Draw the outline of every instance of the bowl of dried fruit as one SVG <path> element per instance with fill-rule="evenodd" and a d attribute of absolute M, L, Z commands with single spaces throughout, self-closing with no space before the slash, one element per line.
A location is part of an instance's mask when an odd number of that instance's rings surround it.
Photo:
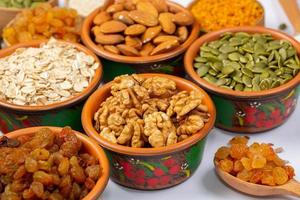
<path fill-rule="evenodd" d="M 194 84 L 181 78 L 169 75 L 161 74 L 143 74 L 135 75 L 124 75 L 117 77 L 111 82 L 98 89 L 87 101 L 83 109 L 82 116 L 82 121 L 84 129 L 88 135 L 96 140 L 105 149 L 110 161 L 111 171 L 111 179 L 115 182 L 127 187 L 145 190 L 151 190 L 167 188 L 181 183 L 194 174 L 202 159 L 206 138 L 213 127 L 215 119 L 215 108 L 211 99 L 203 90 Z"/>
<path fill-rule="evenodd" d="M 25 0 L 20 2 L 18 1 L 1 1 L 0 4 L 0 33 L 1 33 L 3 28 L 19 13 L 23 11 L 25 9 L 36 6 L 38 4 L 43 2 L 47 2 L 52 5 L 55 6 L 57 5 L 58 1 L 56 0 L 48 0 L 50 1 L 45 0 L 39 1 L 41 0 L 32 0 L 34 1 L 29 0 Z"/>
<path fill-rule="evenodd" d="M 77 200 L 81 199 L 90 200 L 95 200 L 101 195 L 107 184 L 109 177 L 109 163 L 104 151 L 94 140 L 78 132 L 74 131 L 69 127 L 62 128 L 56 127 L 31 127 L 11 132 L 4 136 L 0 137 L 0 158 L 1 162 L 0 173 L 1 180 L 0 184 L 1 188 L 0 195 L 1 199 L 72 199 Z"/>
<path fill-rule="evenodd" d="M 216 126 L 223 129 L 236 132 L 245 132 L 254 133 L 269 130 L 278 126 L 285 122 L 293 112 L 297 102 L 299 92 L 300 72 L 300 63 L 299 59 L 300 49 L 299 43 L 291 37 L 281 32 L 274 30 L 261 27 L 241 27 L 239 28 L 232 28 L 210 33 L 200 38 L 190 47 L 186 53 L 184 62 L 186 71 L 192 80 L 198 84 L 210 94 L 217 108 L 217 113 Z"/>
<path fill-rule="evenodd" d="M 99 86 L 102 75 L 102 67 L 100 62 L 96 55 L 85 47 L 79 44 L 51 39 L 47 41 L 37 41 L 15 45 L 0 51 L 0 131 L 6 133 L 19 128 L 34 126 L 70 126 L 74 129 L 81 130 L 81 123 L 80 118 L 83 102 Z"/>
<path fill-rule="evenodd" d="M 57 7 L 48 3 L 44 3 L 32 8 L 24 10 L 18 14 L 4 27 L 2 35 L 5 46 L 10 46 L 15 44 L 33 41 L 38 40 L 48 39 L 52 37 L 58 39 L 78 43 L 80 40 L 80 32 L 82 19 L 74 9 Z"/>
<path fill-rule="evenodd" d="M 127 0 L 122 2 L 116 2 L 110 0 L 102 7 L 97 9 L 87 17 L 83 23 L 82 30 L 82 40 L 84 44 L 94 51 L 98 55 L 104 58 L 115 62 L 129 64 L 133 66 L 133 70 L 138 73 L 145 72 L 161 72 L 175 74 L 183 73 L 183 68 L 175 68 L 169 67 L 171 63 L 179 58 L 198 36 L 201 27 L 195 21 L 190 12 L 185 8 L 173 2 L 163 0 L 145 1 L 141 1 L 135 2 L 131 0 Z M 108 66 L 110 70 L 114 66 Z M 121 70 L 116 68 L 120 72 Z M 132 73 L 131 71 L 126 73 Z"/>

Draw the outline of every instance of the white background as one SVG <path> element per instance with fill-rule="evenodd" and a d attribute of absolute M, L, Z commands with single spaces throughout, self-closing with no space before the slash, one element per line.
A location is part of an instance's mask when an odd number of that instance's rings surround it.
<path fill-rule="evenodd" d="M 110 181 L 102 196 L 102 200 L 203 200 L 252 200 L 256 199 L 279 200 L 292 200 L 297 198 L 279 196 L 275 197 L 261 198 L 248 196 L 231 189 L 222 183 L 215 174 L 212 159 L 216 150 L 221 146 L 225 145 L 229 139 L 236 135 L 215 128 L 208 137 L 202 162 L 193 176 L 188 180 L 182 184 L 169 189 L 154 191 L 142 191 L 129 189 L 118 185 Z M 295 178 L 300 180 L 300 161 L 299 157 L 300 149 L 300 106 L 298 105 L 295 111 L 289 120 L 282 126 L 271 131 L 253 135 L 249 135 L 251 138 L 251 142 L 255 141 L 259 142 L 272 143 L 278 147 L 283 147 L 285 151 L 279 155 L 284 159 L 290 161 L 290 163 L 295 169 L 298 174 Z M 288 26 L 288 33 L 292 34 L 293 30 L 279 3 L 275 0 L 260 0 L 264 7 L 266 12 L 266 26 L 268 27 L 277 29 L 280 23 L 286 23 Z M 185 0 L 176 0 L 176 2 L 186 6 L 191 1 Z"/>

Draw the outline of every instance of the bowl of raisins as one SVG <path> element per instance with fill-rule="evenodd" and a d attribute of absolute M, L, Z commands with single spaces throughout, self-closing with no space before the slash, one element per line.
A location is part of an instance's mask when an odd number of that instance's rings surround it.
<path fill-rule="evenodd" d="M 34 127 L 16 130 L 7 134 L 0 139 L 0 199 L 77 199 L 94 200 L 98 198 L 106 187 L 109 176 L 109 167 L 108 160 L 103 150 L 95 141 L 80 133 L 72 130 L 70 127 L 61 128 L 57 127 Z"/>

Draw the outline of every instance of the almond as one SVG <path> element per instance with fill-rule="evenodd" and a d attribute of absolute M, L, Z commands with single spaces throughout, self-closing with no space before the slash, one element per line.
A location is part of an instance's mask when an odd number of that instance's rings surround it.
<path fill-rule="evenodd" d="M 124 37 L 122 35 L 118 34 L 109 34 L 107 35 L 103 34 L 100 34 L 96 35 L 95 41 L 98 43 L 105 45 L 111 45 L 118 44 L 124 41 Z"/>
<path fill-rule="evenodd" d="M 166 35 L 164 36 L 156 36 L 158 37 L 154 38 L 153 43 L 157 45 L 158 44 L 165 42 L 169 40 L 178 40 L 179 42 L 180 38 L 175 36 L 170 35 Z"/>
<path fill-rule="evenodd" d="M 138 37 L 134 37 L 126 36 L 125 39 L 125 44 L 128 46 L 134 47 L 135 49 L 140 50 L 142 46 L 142 42 L 141 41 Z"/>
<path fill-rule="evenodd" d="M 150 43 L 146 43 L 148 44 L 143 45 L 141 50 L 140 53 L 141 56 L 149 56 L 152 51 L 154 48 L 154 46 Z"/>
<path fill-rule="evenodd" d="M 134 22 L 129 16 L 129 12 L 127 11 L 119 11 L 121 12 L 114 13 L 113 18 L 115 20 L 121 21 L 122 22 L 128 25 L 130 25 L 134 24 Z"/>
<path fill-rule="evenodd" d="M 136 6 L 137 10 L 144 12 L 150 13 L 151 14 L 156 17 L 158 17 L 158 11 L 153 4 L 148 1 L 139 1 Z"/>
<path fill-rule="evenodd" d="M 151 27 L 147 29 L 144 33 L 142 37 L 142 42 L 145 43 L 149 42 L 150 41 L 158 35 L 159 35 L 159 34 L 161 31 L 161 26 L 157 26 L 155 27 Z"/>
<path fill-rule="evenodd" d="M 129 12 L 129 16 L 136 22 L 143 25 L 153 27 L 151 26 L 156 26 L 158 24 L 158 20 L 157 17 L 147 12 L 143 12 L 138 10 L 134 10 Z"/>
<path fill-rule="evenodd" d="M 155 8 L 156 8 L 159 13 L 162 12 L 166 12 L 168 11 L 168 7 L 165 0 L 151 0 L 151 2 Z"/>
<path fill-rule="evenodd" d="M 100 31 L 103 33 L 109 33 L 107 34 L 113 33 L 117 33 L 122 32 L 128 27 L 125 24 L 119 21 L 113 20 L 105 22 L 100 26 Z"/>
<path fill-rule="evenodd" d="M 159 16 L 159 19 L 158 19 L 161 26 L 164 32 L 168 33 L 169 34 L 173 34 L 176 30 L 176 26 L 173 22 L 173 20 L 174 14 L 166 12 L 165 13 L 161 13 Z"/>
<path fill-rule="evenodd" d="M 160 44 L 154 48 L 150 55 L 155 55 L 167 52 L 172 50 L 176 48 L 180 45 L 178 41 L 179 40 L 169 40 Z"/>
<path fill-rule="evenodd" d="M 124 3 L 124 7 L 127 11 L 131 11 L 136 9 L 136 5 L 130 0 L 128 0 Z"/>
<path fill-rule="evenodd" d="M 104 50 L 105 50 L 114 54 L 120 54 L 120 53 L 119 49 L 115 46 L 111 45 L 105 45 L 103 46 Z"/>
<path fill-rule="evenodd" d="M 137 24 L 133 24 L 135 25 L 132 25 L 126 28 L 124 33 L 126 34 L 124 35 L 136 36 L 134 35 L 139 35 L 145 32 L 146 31 L 146 27 L 143 25 Z"/>
<path fill-rule="evenodd" d="M 93 23 L 96 25 L 101 25 L 103 23 L 112 19 L 109 13 L 108 13 L 104 11 L 103 11 L 99 13 L 98 13 L 93 20 Z"/>
<path fill-rule="evenodd" d="M 188 37 L 189 33 L 187 28 L 186 26 L 182 26 L 178 28 L 176 32 L 176 35 L 180 38 L 180 42 L 182 43 L 186 41 Z"/>
<path fill-rule="evenodd" d="M 179 12 L 175 14 L 173 20 L 175 23 L 181 26 L 185 26 L 192 25 L 194 23 L 194 19 L 192 15 L 190 13 L 186 12 Z"/>
<path fill-rule="evenodd" d="M 123 4 L 113 4 L 109 6 L 106 10 L 106 12 L 110 13 L 114 13 L 119 12 L 123 10 L 124 10 L 124 8 Z"/>
<path fill-rule="evenodd" d="M 117 46 L 117 47 L 120 51 L 121 53 L 127 56 L 138 56 L 140 55 L 138 51 L 133 47 L 122 44 L 118 45 Z"/>
<path fill-rule="evenodd" d="M 101 34 L 100 26 L 94 26 L 91 30 L 91 32 L 95 35 Z"/>

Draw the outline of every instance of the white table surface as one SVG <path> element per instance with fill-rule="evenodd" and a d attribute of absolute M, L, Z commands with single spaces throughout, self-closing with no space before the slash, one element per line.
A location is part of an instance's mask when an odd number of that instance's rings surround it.
<path fill-rule="evenodd" d="M 280 200 L 292 200 L 297 198 L 287 197 L 277 197 L 261 198 L 248 196 L 231 189 L 222 183 L 215 174 L 212 159 L 216 150 L 221 146 L 225 145 L 235 134 L 223 131 L 215 128 L 208 137 L 202 162 L 193 176 L 185 182 L 172 188 L 158 191 L 142 191 L 129 189 L 121 186 L 110 181 L 101 198 L 104 200 L 184 200 L 182 199 L 191 200 L 252 200 L 257 199 Z M 275 146 L 284 148 L 284 152 L 279 155 L 284 159 L 290 161 L 290 163 L 295 169 L 298 174 L 295 178 L 300 180 L 300 161 L 299 157 L 300 147 L 299 143 L 300 139 L 300 105 L 298 105 L 295 111 L 289 120 L 285 124 L 280 127 L 268 132 L 248 136 L 252 137 L 250 142 L 256 141 L 258 142 L 273 143 Z M 280 23 L 286 23 L 288 26 L 287 32 L 292 34 L 293 30 L 288 19 L 285 15 L 277 0 L 260 0 L 266 11 L 266 26 L 272 28 L 277 29 Z M 186 0 L 175 0 L 182 5 L 188 5 L 190 1 Z"/>

